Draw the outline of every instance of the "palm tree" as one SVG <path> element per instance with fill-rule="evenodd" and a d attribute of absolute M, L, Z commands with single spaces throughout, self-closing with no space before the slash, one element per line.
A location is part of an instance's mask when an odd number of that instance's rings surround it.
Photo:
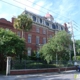
<path fill-rule="evenodd" d="M 32 27 L 32 19 L 28 16 L 30 15 L 24 14 L 19 15 L 16 19 L 15 17 L 14 24 L 14 28 L 21 30 L 22 30 L 22 37 L 23 39 L 24 31 L 29 31 Z"/>
<path fill-rule="evenodd" d="M 14 24 L 14 28 L 17 29 L 18 29 L 22 31 L 22 37 L 23 39 L 24 31 L 29 31 L 32 27 L 32 20 L 29 16 L 29 15 L 26 14 L 23 14 L 19 15 L 16 19 L 15 17 Z M 22 56 L 20 56 L 20 61 L 21 63 Z"/>

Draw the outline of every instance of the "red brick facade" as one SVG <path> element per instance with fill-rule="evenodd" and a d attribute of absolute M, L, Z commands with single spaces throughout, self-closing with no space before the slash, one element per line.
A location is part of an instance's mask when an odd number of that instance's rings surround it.
<path fill-rule="evenodd" d="M 26 46 L 31 48 L 31 51 L 36 50 L 37 50 L 38 45 L 37 47 L 36 44 L 36 36 L 39 36 L 39 44 L 43 44 L 43 38 L 46 38 L 46 43 L 49 37 L 54 35 L 56 33 L 54 31 L 47 28 L 43 27 L 40 25 L 33 23 L 32 28 L 29 32 L 24 32 L 24 37 L 26 42 Z M 1 18 L 0 21 L 0 28 L 9 29 L 16 33 L 17 35 L 18 31 L 19 31 L 21 37 L 21 31 L 15 29 L 14 29 L 13 25 L 14 19 L 13 17 L 11 22 L 6 20 L 7 19 Z M 28 43 L 28 34 L 32 35 L 31 36 L 31 43 Z M 39 27 L 39 32 L 40 33 L 36 32 L 36 28 Z M 44 28 L 46 32 L 44 35 L 43 32 L 43 28 Z"/>

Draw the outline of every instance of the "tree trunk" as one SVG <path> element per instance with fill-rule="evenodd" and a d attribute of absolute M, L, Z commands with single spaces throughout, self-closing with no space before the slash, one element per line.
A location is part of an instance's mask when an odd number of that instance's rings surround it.
<path fill-rule="evenodd" d="M 22 38 L 24 38 L 24 31 L 22 29 Z"/>
<path fill-rule="evenodd" d="M 56 52 L 56 66 L 58 63 L 58 54 Z"/>
<path fill-rule="evenodd" d="M 4 55 L 3 56 L 0 52 L 0 71 L 4 71 L 6 68 L 6 64 L 5 60 Z"/>

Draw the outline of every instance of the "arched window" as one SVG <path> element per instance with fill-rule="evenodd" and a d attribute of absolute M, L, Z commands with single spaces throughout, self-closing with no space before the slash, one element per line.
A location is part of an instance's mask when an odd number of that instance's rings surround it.
<path fill-rule="evenodd" d="M 45 21 L 46 26 L 49 26 L 49 22 Z"/>
<path fill-rule="evenodd" d="M 36 16 L 33 16 L 33 21 L 36 21 Z"/>
<path fill-rule="evenodd" d="M 63 30 L 63 27 L 61 27 L 61 30 Z"/>
<path fill-rule="evenodd" d="M 56 29 L 56 28 L 55 24 L 52 24 L 52 28 L 55 29 Z"/>
<path fill-rule="evenodd" d="M 40 23 L 42 23 L 42 19 L 40 17 Z"/>

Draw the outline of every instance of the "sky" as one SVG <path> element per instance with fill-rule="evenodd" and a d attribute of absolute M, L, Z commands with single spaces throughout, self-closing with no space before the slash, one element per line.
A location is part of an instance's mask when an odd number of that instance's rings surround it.
<path fill-rule="evenodd" d="M 29 11 L 39 15 L 41 16 L 45 16 L 45 15 L 48 11 L 54 18 L 54 22 L 59 22 L 57 23 L 64 24 L 65 22 L 68 23 L 72 23 L 73 31 L 74 35 L 74 39 L 77 40 L 79 39 L 80 41 L 80 17 L 79 19 L 80 15 L 80 5 L 79 7 L 80 3 L 80 0 L 0 0 L 0 18 L 4 18 L 10 21 L 12 20 L 10 19 L 14 16 L 16 17 L 22 13 L 25 9 Z M 68 27 L 71 32 L 71 24 L 68 24 L 69 27 Z"/>

